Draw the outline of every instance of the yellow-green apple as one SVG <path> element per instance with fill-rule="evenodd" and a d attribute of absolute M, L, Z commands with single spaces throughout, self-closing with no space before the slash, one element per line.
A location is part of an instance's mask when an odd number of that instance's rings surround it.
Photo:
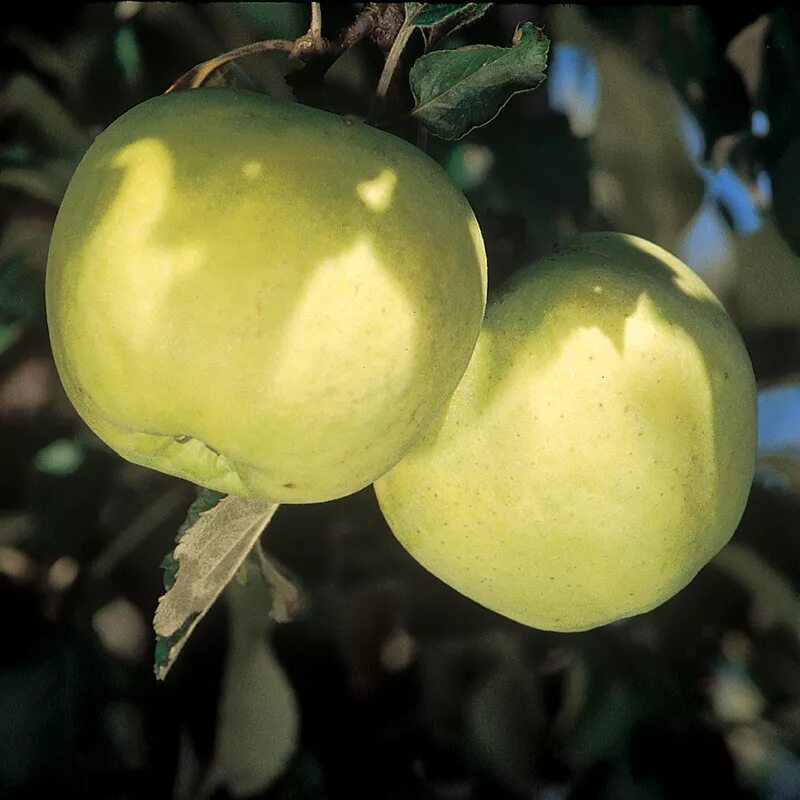
<path fill-rule="evenodd" d="M 756 440 L 756 394 L 751 362 L 736 327 L 712 292 L 687 266 L 659 247 L 630 235 L 601 233 L 581 235 L 517 274 L 490 301 L 474 356 L 448 408 L 419 445 L 375 485 L 380 505 L 396 537 L 421 564 L 458 591 L 505 616 L 538 628 L 559 631 L 581 631 L 654 608 L 685 586 L 731 537 L 741 518 L 753 477 Z"/>
<path fill-rule="evenodd" d="M 56 219 L 47 266 L 46 299 L 52 350 L 67 395 L 90 428 L 125 459 L 222 491 L 289 503 L 327 500 L 359 490 L 389 469 L 419 439 L 454 391 L 474 348 L 485 304 L 486 262 L 479 228 L 467 201 L 436 163 L 404 140 L 346 118 L 242 90 L 216 88 L 175 92 L 148 100 L 127 112 L 97 137 L 74 174 Z"/>

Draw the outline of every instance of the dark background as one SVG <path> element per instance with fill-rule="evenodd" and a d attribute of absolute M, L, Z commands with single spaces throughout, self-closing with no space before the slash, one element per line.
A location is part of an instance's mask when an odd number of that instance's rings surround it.
<path fill-rule="evenodd" d="M 451 42 L 508 44 L 517 21 L 532 20 L 552 39 L 547 81 L 538 90 L 514 97 L 496 121 L 454 144 L 430 139 L 428 149 L 467 193 L 485 233 L 492 285 L 575 231 L 609 229 L 645 236 L 681 256 L 716 290 L 744 335 L 759 383 L 759 470 L 735 541 L 681 593 L 651 613 L 580 635 L 548 634 L 517 625 L 465 599 L 425 572 L 393 541 L 369 489 L 333 504 L 281 508 L 264 538 L 265 547 L 294 577 L 304 600 L 294 621 L 271 627 L 271 671 L 289 680 L 243 681 L 237 692 L 274 691 L 300 720 L 299 737 L 284 771 L 258 798 L 497 800 L 525 799 L 800 798 L 800 256 L 800 16 L 785 6 L 724 7 L 499 6 Z M 193 798 L 215 752 L 229 625 L 222 602 L 202 622 L 164 684 L 153 679 L 151 620 L 162 586 L 159 566 L 195 493 L 190 485 L 125 463 L 91 435 L 63 396 L 50 356 L 43 302 L 43 280 L 51 226 L 69 176 L 94 135 L 126 109 L 164 89 L 192 65 L 225 50 L 263 38 L 295 38 L 308 26 L 308 4 L 107 3 L 87 5 L 7 4 L 0 33 L 0 705 L 0 797 Z M 313 94 L 316 105 L 363 116 L 381 70 L 381 52 L 367 41 L 344 55 Z M 244 59 L 226 78 L 292 100 L 282 55 Z M 233 725 L 227 735 L 279 762 L 288 722 L 278 716 Z M 324 33 L 331 38 L 354 14 L 355 6 L 323 6 Z M 398 109 L 409 100 L 401 86 L 392 99 Z"/>

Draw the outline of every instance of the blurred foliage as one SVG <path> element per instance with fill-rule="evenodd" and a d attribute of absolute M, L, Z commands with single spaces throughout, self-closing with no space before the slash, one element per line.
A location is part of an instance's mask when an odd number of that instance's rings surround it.
<path fill-rule="evenodd" d="M 800 16 L 790 7 L 605 7 L 497 5 L 446 45 L 508 44 L 519 21 L 541 25 L 552 42 L 547 79 L 539 90 L 514 97 L 494 122 L 456 143 L 430 139 L 428 149 L 470 197 L 486 237 L 493 286 L 567 233 L 606 228 L 640 234 L 682 255 L 719 293 L 744 334 L 762 391 L 759 476 L 735 541 L 678 596 L 650 614 L 582 634 L 556 635 L 523 628 L 458 596 L 419 567 L 390 536 L 369 490 L 331 504 L 281 508 L 263 539 L 270 556 L 285 566 L 302 588 L 303 607 L 291 622 L 254 624 L 233 600 L 212 607 L 165 683 L 153 680 L 150 621 L 163 588 L 158 567 L 195 495 L 191 486 L 122 462 L 88 432 L 63 396 L 50 356 L 42 301 L 49 232 L 70 173 L 97 132 L 132 105 L 162 91 L 189 67 L 224 50 L 266 38 L 295 38 L 309 25 L 305 4 L 125 3 L 8 7 L 0 33 L 0 535 L 0 597 L 6 622 L 0 665 L 0 796 L 11 799 L 43 796 L 195 798 L 202 784 L 213 798 L 331 799 L 554 800 L 712 797 L 781 800 L 800 797 L 800 398 L 800 148 Z M 362 41 L 335 64 L 317 95 L 320 104 L 345 113 L 366 114 L 383 63 L 379 48 Z M 245 58 L 218 78 L 291 100 L 286 74 L 296 68 L 278 55 Z M 323 6 L 323 33 L 331 37 L 354 16 L 354 5 Z M 398 120 L 396 132 L 414 138 L 414 126 Z"/>

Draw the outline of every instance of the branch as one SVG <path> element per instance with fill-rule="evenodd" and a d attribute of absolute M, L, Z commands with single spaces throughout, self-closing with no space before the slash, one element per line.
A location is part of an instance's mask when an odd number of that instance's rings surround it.
<path fill-rule="evenodd" d="M 306 62 L 303 67 L 286 75 L 286 81 L 296 91 L 313 82 L 320 83 L 326 72 L 342 54 L 364 39 L 369 38 L 382 50 L 386 59 L 373 104 L 373 112 L 382 107 L 406 45 L 414 29 L 413 25 L 407 20 L 404 3 L 365 3 L 353 20 L 331 43 L 322 36 L 322 16 L 321 3 L 311 3 L 311 17 L 308 31 L 294 41 L 282 40 L 264 40 L 227 51 L 197 65 L 179 77 L 164 93 L 201 87 L 217 69 L 233 61 L 251 55 L 279 51 Z"/>
<path fill-rule="evenodd" d="M 406 11 L 404 3 L 384 3 L 379 5 L 375 26 L 370 37 L 379 47 L 386 59 L 396 39 L 401 28 L 406 21 Z"/>

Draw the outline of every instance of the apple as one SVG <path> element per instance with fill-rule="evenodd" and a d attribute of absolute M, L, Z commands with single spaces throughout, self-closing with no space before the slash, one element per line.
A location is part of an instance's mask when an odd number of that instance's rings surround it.
<path fill-rule="evenodd" d="M 478 224 L 465 198 L 434 161 L 405 141 L 364 124 L 298 104 L 276 101 L 255 92 L 217 88 L 175 92 L 148 100 L 127 112 L 97 137 L 74 174 L 58 213 L 50 247 L 46 279 L 47 317 L 55 362 L 67 395 L 91 430 L 126 459 L 220 491 L 289 503 L 322 501 L 353 493 L 387 471 L 418 440 L 449 399 L 465 369 L 477 339 L 487 294 L 485 253 Z"/>
<path fill-rule="evenodd" d="M 578 236 L 512 277 L 489 302 L 484 325 L 469 367 L 444 414 L 415 449 L 374 485 L 380 506 L 395 536 L 423 566 L 459 592 L 496 612 L 533 627 L 555 631 L 581 631 L 653 609 L 683 588 L 729 539 L 740 521 L 752 481 L 756 446 L 756 392 L 750 360 L 734 324 L 710 289 L 685 265 L 658 246 L 626 234 L 600 233 Z"/>

